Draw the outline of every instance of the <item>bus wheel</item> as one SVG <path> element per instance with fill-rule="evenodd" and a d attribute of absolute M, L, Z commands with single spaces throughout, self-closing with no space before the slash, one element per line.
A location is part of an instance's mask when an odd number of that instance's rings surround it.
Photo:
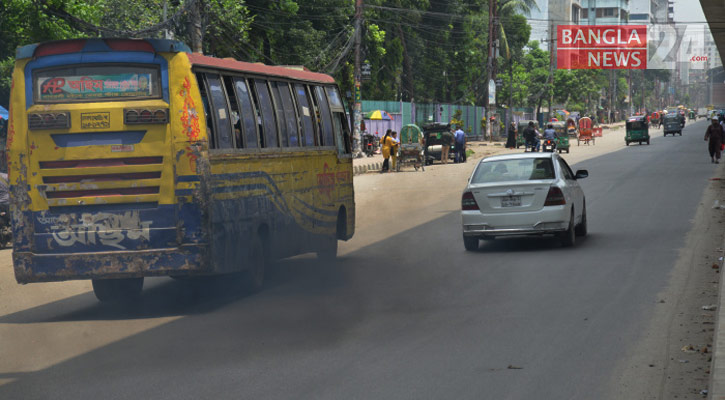
<path fill-rule="evenodd" d="M 253 293 L 261 290 L 264 284 L 265 270 L 268 263 L 268 257 L 263 240 L 257 235 L 252 241 L 251 246 L 252 246 L 249 260 L 249 267 L 244 272 L 244 288 L 247 292 L 251 292 Z"/>
<path fill-rule="evenodd" d="M 338 244 L 338 239 L 344 239 L 347 231 L 347 217 L 345 208 L 341 207 L 338 213 L 335 236 L 333 237 L 325 237 L 323 240 L 322 249 L 317 251 L 317 256 L 319 260 L 330 261 L 335 260 L 337 256 Z"/>
<path fill-rule="evenodd" d="M 143 277 L 139 278 L 109 279 L 93 279 L 92 282 L 94 293 L 98 300 L 102 302 L 116 303 L 129 301 L 138 297 L 142 291 L 144 279 Z"/>
<path fill-rule="evenodd" d="M 337 256 L 338 244 L 338 239 L 335 237 L 324 238 L 323 248 L 316 253 L 318 259 L 325 261 L 331 261 L 335 260 Z"/>

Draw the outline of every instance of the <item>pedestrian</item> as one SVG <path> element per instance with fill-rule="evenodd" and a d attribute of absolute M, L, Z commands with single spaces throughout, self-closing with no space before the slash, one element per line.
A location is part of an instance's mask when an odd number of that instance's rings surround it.
<path fill-rule="evenodd" d="M 465 162 L 465 155 L 466 137 L 464 132 L 459 126 L 454 135 L 455 139 L 455 162 L 460 163 Z"/>
<path fill-rule="evenodd" d="M 447 164 L 448 159 L 449 155 L 450 147 L 452 145 L 454 137 L 450 130 L 447 130 L 441 133 L 441 164 Z"/>
<path fill-rule="evenodd" d="M 531 151 L 535 151 L 538 152 L 540 148 L 540 142 L 537 137 L 541 135 L 536 128 L 533 121 L 529 121 L 528 125 L 525 129 L 523 133 L 525 140 L 525 148 L 531 148 Z"/>
<path fill-rule="evenodd" d="M 723 131 L 723 127 L 718 123 L 717 119 L 713 118 L 712 121 L 711 126 L 708 127 L 704 139 L 706 141 L 708 141 L 708 148 L 712 163 L 719 163 L 721 156 L 722 148 L 722 144 L 725 143 L 723 137 L 725 134 Z"/>
<path fill-rule="evenodd" d="M 513 121 L 511 121 L 508 131 L 506 146 L 506 148 L 510 149 L 514 149 L 516 146 L 516 123 Z"/>
<path fill-rule="evenodd" d="M 393 140 L 392 145 L 390 151 L 391 161 L 392 159 L 391 167 L 393 171 L 396 171 L 397 155 L 398 149 L 400 144 L 398 139 L 397 136 L 397 131 L 392 131 L 391 134 L 390 138 Z"/>
<path fill-rule="evenodd" d="M 384 158 L 383 165 L 380 173 L 384 173 L 389 171 L 389 160 L 391 153 L 391 149 L 394 145 L 394 141 L 390 136 L 393 131 L 389 128 L 383 138 L 380 140 L 382 152 Z"/>

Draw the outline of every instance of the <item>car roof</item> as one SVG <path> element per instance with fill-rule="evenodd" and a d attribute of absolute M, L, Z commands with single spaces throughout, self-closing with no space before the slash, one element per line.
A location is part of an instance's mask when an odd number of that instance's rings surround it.
<path fill-rule="evenodd" d="M 506 160 L 529 159 L 539 159 L 548 158 L 552 159 L 556 157 L 559 157 L 557 153 L 541 152 L 526 152 L 524 153 L 506 154 L 502 155 L 498 155 L 487 157 L 481 160 L 481 162 L 496 161 Z"/>

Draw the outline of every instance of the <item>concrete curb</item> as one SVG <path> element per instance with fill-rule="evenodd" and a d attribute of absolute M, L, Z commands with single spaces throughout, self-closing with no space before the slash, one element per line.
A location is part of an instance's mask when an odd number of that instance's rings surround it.
<path fill-rule="evenodd" d="M 713 352 L 710 373 L 710 385 L 708 398 L 714 400 L 725 400 L 725 297 L 723 295 L 725 288 L 725 280 L 721 275 L 718 299 L 717 321 L 713 346 Z M 722 275 L 723 265 L 722 260 L 720 263 L 720 272 Z M 724 250 L 720 256 L 725 256 Z M 723 249 L 725 249 L 725 243 L 723 243 Z"/>
<path fill-rule="evenodd" d="M 353 167 L 353 171 L 354 175 L 357 175 L 364 174 L 370 171 L 379 171 L 382 167 L 380 163 L 379 162 L 375 162 L 375 163 L 366 164 L 362 165 L 358 165 Z"/>

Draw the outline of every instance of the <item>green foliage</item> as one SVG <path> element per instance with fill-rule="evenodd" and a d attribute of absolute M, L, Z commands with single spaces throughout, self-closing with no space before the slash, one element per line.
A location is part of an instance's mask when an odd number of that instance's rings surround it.
<path fill-rule="evenodd" d="M 457 130 L 458 128 L 465 130 L 463 131 L 468 131 L 467 127 L 464 129 L 465 125 L 465 122 L 461 119 L 462 115 L 462 110 L 460 109 L 456 109 L 453 114 L 451 118 L 450 124 L 456 128 Z"/>
<path fill-rule="evenodd" d="M 488 2 L 484 0 L 365 0 L 361 49 L 362 59 L 371 65 L 371 79 L 363 82 L 362 91 L 364 99 L 417 101 L 423 103 L 481 104 L 485 93 L 488 35 Z M 334 74 L 345 94 L 353 89 L 353 50 L 354 2 L 347 0 L 199 0 L 200 4 L 204 53 L 219 57 L 232 57 L 246 61 L 285 65 L 302 65 L 312 70 Z M 189 0 L 3 0 L 0 6 L 0 104 L 7 106 L 14 51 L 17 46 L 43 41 L 83 37 L 116 36 L 118 32 L 141 37 L 164 37 L 164 26 L 173 37 L 189 43 L 192 12 L 188 10 Z M 609 73 L 588 70 L 554 71 L 553 86 L 549 81 L 551 71 L 549 54 L 534 41 L 530 42 L 531 28 L 526 19 L 532 9 L 538 8 L 535 0 L 490 0 L 498 2 L 499 18 L 497 33 L 502 48 L 494 70 L 504 84 L 497 91 L 497 103 L 515 107 L 538 107 L 553 94 L 555 102 L 592 111 L 598 103 L 599 96 L 609 88 Z M 669 71 L 645 71 L 646 85 L 632 88 L 640 100 L 655 98 L 655 82 L 667 80 Z M 624 75 L 618 74 L 618 102 L 622 101 L 627 91 Z"/>

